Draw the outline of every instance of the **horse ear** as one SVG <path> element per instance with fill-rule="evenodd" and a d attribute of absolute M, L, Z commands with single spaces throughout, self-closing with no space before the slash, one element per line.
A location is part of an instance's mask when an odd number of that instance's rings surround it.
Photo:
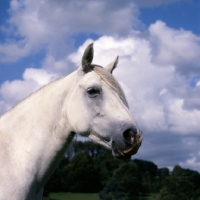
<path fill-rule="evenodd" d="M 106 68 L 111 74 L 116 67 L 117 67 L 118 61 L 118 55 L 115 60 L 104 67 L 105 68 Z"/>
<path fill-rule="evenodd" d="M 92 43 L 88 45 L 84 52 L 82 59 L 82 67 L 84 72 L 88 71 L 91 67 L 91 65 L 93 58 L 93 43 Z"/>

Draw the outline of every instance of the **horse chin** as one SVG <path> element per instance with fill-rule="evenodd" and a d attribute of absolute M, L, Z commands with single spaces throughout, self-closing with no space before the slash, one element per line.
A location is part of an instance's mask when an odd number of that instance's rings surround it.
<path fill-rule="evenodd" d="M 120 159 L 130 159 L 131 158 L 131 154 L 125 154 L 120 150 L 119 149 L 117 146 L 118 145 L 112 145 L 112 153 L 115 158 Z"/>
<path fill-rule="evenodd" d="M 130 155 L 126 155 L 121 151 L 116 143 L 116 142 L 113 141 L 112 144 L 112 153 L 115 158 L 120 159 L 129 159 L 132 157 Z"/>

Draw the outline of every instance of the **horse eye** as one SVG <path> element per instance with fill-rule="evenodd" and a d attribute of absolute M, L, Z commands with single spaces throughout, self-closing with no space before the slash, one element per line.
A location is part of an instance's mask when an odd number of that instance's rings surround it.
<path fill-rule="evenodd" d="M 100 91 L 98 88 L 92 87 L 94 88 L 89 88 L 88 87 L 87 92 L 90 98 L 93 98 L 99 95 Z"/>

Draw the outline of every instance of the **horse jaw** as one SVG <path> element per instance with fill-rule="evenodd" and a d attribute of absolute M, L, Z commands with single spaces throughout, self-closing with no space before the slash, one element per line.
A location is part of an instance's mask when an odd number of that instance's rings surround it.
<path fill-rule="evenodd" d="M 110 143 L 106 143 L 105 140 L 104 140 L 97 136 L 93 134 L 91 134 L 87 137 L 89 138 L 93 141 L 101 145 L 110 150 L 113 148 L 108 144 Z"/>

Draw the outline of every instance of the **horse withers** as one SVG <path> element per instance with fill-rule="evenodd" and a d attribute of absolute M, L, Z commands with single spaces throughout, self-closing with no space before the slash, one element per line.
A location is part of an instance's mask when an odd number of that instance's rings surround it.
<path fill-rule="evenodd" d="M 112 150 L 113 156 L 122 159 L 129 158 L 137 152 L 141 144 L 142 140 L 141 133 L 137 126 L 129 109 L 124 93 L 119 84 L 112 75 L 113 70 L 117 66 L 118 58 L 113 62 L 104 67 L 98 65 L 92 64 L 93 56 L 93 44 L 90 44 L 86 49 L 82 58 L 82 65 L 78 69 L 68 76 L 58 79 L 45 86 L 31 95 L 9 111 L 0 117 L 0 200 L 42 200 L 43 187 L 55 169 L 73 138 L 75 134 L 85 136 L 102 145 Z"/>

